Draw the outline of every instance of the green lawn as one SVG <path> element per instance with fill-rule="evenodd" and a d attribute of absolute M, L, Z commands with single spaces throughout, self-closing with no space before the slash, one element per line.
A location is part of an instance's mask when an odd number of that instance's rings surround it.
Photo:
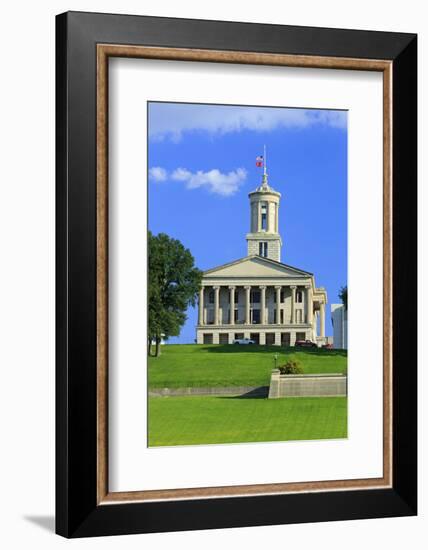
<path fill-rule="evenodd" d="M 204 387 L 251 386 L 268 385 L 272 368 L 274 367 L 274 356 L 277 352 L 279 356 L 278 364 L 284 363 L 287 358 L 297 358 L 301 363 L 305 373 L 342 373 L 346 371 L 347 359 L 347 352 L 343 350 L 338 350 L 282 348 L 273 346 L 201 345 L 163 345 L 161 357 L 150 357 L 148 361 L 148 380 L 150 388 Z"/>
<path fill-rule="evenodd" d="M 189 397 L 149 398 L 149 446 L 162 446 L 250 442 L 326 439 L 347 438 L 347 399 L 343 397 L 311 397 L 287 398 L 272 400 L 261 398 L 218 397 Z"/>

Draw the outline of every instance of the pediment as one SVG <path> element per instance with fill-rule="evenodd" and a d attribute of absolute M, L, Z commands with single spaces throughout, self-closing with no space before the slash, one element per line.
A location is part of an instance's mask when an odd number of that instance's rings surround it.
<path fill-rule="evenodd" d="M 204 276 L 211 277 L 239 278 L 256 277 L 262 278 L 277 277 L 288 277 L 293 278 L 304 277 L 306 278 L 312 276 L 308 272 L 271 260 L 257 256 L 250 256 L 239 260 L 211 269 L 204 272 Z"/>

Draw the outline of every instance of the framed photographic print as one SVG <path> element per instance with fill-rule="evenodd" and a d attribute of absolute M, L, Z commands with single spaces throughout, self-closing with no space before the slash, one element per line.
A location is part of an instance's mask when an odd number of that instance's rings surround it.
<path fill-rule="evenodd" d="M 57 18 L 57 533 L 73 537 L 414 515 L 417 509 L 416 420 L 416 35 L 408 34 L 69 12 Z"/>

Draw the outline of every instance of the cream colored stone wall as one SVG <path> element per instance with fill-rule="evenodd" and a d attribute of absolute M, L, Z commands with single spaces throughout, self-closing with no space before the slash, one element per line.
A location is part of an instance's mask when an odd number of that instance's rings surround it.
<path fill-rule="evenodd" d="M 259 241 L 251 240 L 253 241 L 248 241 L 248 255 L 258 255 L 259 253 Z"/>
<path fill-rule="evenodd" d="M 247 250 L 249 256 L 255 255 L 259 255 L 259 242 L 268 242 L 268 258 L 280 262 L 281 260 L 281 242 L 279 238 L 276 240 L 272 239 L 268 234 L 262 235 L 256 239 L 248 239 L 248 243 Z"/>

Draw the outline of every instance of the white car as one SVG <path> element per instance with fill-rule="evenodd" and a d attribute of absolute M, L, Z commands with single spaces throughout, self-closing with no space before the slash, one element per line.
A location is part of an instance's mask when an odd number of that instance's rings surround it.
<path fill-rule="evenodd" d="M 255 341 L 251 339 L 247 338 L 242 338 L 238 339 L 235 339 L 232 344 L 245 345 L 255 344 Z"/>

